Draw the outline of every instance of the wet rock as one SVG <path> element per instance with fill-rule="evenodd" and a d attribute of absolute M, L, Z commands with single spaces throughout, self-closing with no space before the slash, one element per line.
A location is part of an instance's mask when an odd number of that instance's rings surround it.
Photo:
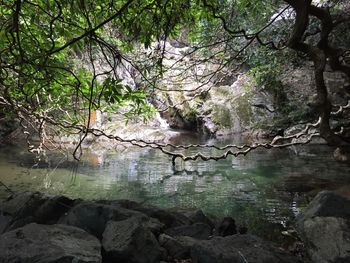
<path fill-rule="evenodd" d="M 104 257 L 108 260 L 115 262 L 146 263 L 158 262 L 164 257 L 165 251 L 158 243 L 152 232 L 143 225 L 140 219 L 135 217 L 120 221 L 109 221 L 104 232 L 102 241 L 104 252 Z"/>
<path fill-rule="evenodd" d="M 235 236 L 219 237 L 215 237 L 210 240 L 205 240 L 196 242 L 191 249 L 191 257 L 193 262 L 200 263 L 242 263 L 246 262 L 263 263 L 294 263 L 298 262 L 298 259 L 290 255 L 284 251 L 276 247 L 271 243 L 264 241 L 257 237 L 250 235 L 233 235 Z"/>
<path fill-rule="evenodd" d="M 212 233 L 212 229 L 209 225 L 202 223 L 196 223 L 191 225 L 181 226 L 167 229 L 163 232 L 166 234 L 173 237 L 176 236 L 187 236 L 198 239 L 202 240 L 209 239 Z"/>
<path fill-rule="evenodd" d="M 17 194 L 12 196 L 1 204 L 0 209 L 2 213 L 11 216 L 12 220 L 8 224 L 3 230 L 6 231 L 20 227 L 33 222 L 38 223 L 52 224 L 56 223 L 59 218 L 73 206 L 74 201 L 66 197 L 62 196 L 53 196 L 41 193 L 24 192 L 24 193 Z"/>
<path fill-rule="evenodd" d="M 75 227 L 60 225 L 41 225 L 34 223 L 25 226 L 5 233 L 0 236 L 0 262 L 18 262 L 35 263 L 33 262 L 57 263 L 76 262 L 83 263 L 87 262 L 89 263 L 102 262 L 102 258 L 100 252 L 101 246 L 98 240 L 84 231 Z"/>
<path fill-rule="evenodd" d="M 340 262 L 350 262 L 350 199 L 344 197 L 328 191 L 325 191 L 318 194 L 309 205 L 303 214 L 298 218 L 297 225 L 297 229 L 300 236 L 304 242 L 307 250 L 311 258 L 314 262 L 324 263 L 329 262 L 335 263 Z"/>
<path fill-rule="evenodd" d="M 237 234 L 236 226 L 235 221 L 232 217 L 225 217 L 219 224 L 217 227 L 216 232 L 217 235 L 225 237 L 226 236 Z"/>
<path fill-rule="evenodd" d="M 102 204 L 90 201 L 84 201 L 69 210 L 67 214 L 62 217 L 59 221 L 60 224 L 64 224 L 78 227 L 99 238 L 101 238 L 106 226 L 106 223 L 111 220 L 118 221 L 124 220 L 131 217 L 142 217 L 147 218 L 144 214 L 115 205 Z"/>
<path fill-rule="evenodd" d="M 182 260 L 190 258 L 190 250 L 193 245 L 198 241 L 190 237 L 184 236 L 172 237 L 168 235 L 162 233 L 159 237 L 159 241 L 160 245 L 166 249 L 169 257 L 171 259 Z"/>

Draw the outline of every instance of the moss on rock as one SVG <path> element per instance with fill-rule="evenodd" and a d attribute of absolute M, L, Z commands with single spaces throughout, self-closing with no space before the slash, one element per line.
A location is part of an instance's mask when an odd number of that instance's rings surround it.
<path fill-rule="evenodd" d="M 243 94 L 235 100 L 235 107 L 237 114 L 243 125 L 248 126 L 251 124 L 253 112 L 252 111 L 250 103 L 250 97 L 251 97 L 249 93 L 245 93 Z"/>
<path fill-rule="evenodd" d="M 220 104 L 214 104 L 212 108 L 212 114 L 211 112 L 213 122 L 217 125 L 223 128 L 230 128 L 232 124 L 231 119 L 231 113 L 229 109 L 224 105 Z"/>

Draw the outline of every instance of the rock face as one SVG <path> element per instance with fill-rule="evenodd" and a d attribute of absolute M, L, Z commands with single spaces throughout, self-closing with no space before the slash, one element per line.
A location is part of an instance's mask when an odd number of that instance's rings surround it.
<path fill-rule="evenodd" d="M 105 257 L 112 262 L 148 263 L 159 262 L 165 253 L 165 249 L 160 246 L 152 232 L 143 225 L 140 219 L 134 217 L 132 218 L 121 221 L 109 221 L 103 234 L 102 242 L 105 253 Z"/>
<path fill-rule="evenodd" d="M 318 194 L 310 204 L 304 213 L 298 218 L 297 227 L 300 235 L 304 242 L 310 256 L 313 262 L 324 263 L 328 262 L 337 263 L 350 262 L 350 199 L 340 196 L 328 191 L 325 191 Z"/>
<path fill-rule="evenodd" d="M 80 229 L 73 227 L 61 225 L 41 225 L 34 223 L 32 223 L 25 226 L 8 232 L 0 236 L 0 262 L 23 262 L 30 263 L 34 262 L 51 263 L 79 262 L 80 263 L 97 263 L 102 262 L 102 258 L 100 252 L 101 247 L 98 239 L 92 236 Z"/>
<path fill-rule="evenodd" d="M 247 262 L 262 263 L 295 263 L 299 261 L 285 252 L 275 247 L 271 244 L 263 241 L 257 237 L 250 235 L 232 235 L 234 236 L 220 237 L 214 237 L 214 239 L 197 242 L 194 245 L 191 249 L 191 257 L 193 262 L 204 263 L 243 263 Z"/>
<path fill-rule="evenodd" d="M 171 128 L 194 130 L 208 134 L 220 136 L 235 133 L 240 133 L 246 131 L 252 127 L 256 121 L 269 120 L 274 114 L 274 97 L 258 89 L 249 75 L 243 70 L 239 73 L 233 69 L 223 69 L 218 72 L 218 65 L 209 61 L 196 66 L 195 74 L 192 70 L 184 70 L 191 68 L 196 57 L 189 54 L 193 51 L 190 46 L 184 47 L 172 46 L 172 43 L 165 42 L 164 46 L 167 52 L 163 60 L 164 65 L 172 68 L 171 72 L 167 70 L 159 84 L 159 88 L 164 91 L 157 93 L 154 102 L 155 106 L 162 110 L 162 117 L 167 120 Z"/>

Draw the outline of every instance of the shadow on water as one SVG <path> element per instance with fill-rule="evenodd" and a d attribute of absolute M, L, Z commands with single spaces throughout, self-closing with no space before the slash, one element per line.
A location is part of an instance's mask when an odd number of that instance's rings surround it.
<path fill-rule="evenodd" d="M 230 158 L 220 161 L 211 161 L 177 162 L 174 168 L 169 157 L 156 150 L 131 147 L 120 152 L 84 152 L 84 160 L 78 163 L 68 156 L 51 152 L 47 161 L 34 166 L 35 162 L 32 155 L 22 148 L 0 148 L 0 180 L 14 191 L 41 191 L 56 194 L 63 194 L 75 198 L 100 199 L 129 199 L 166 208 L 167 207 L 199 208 L 216 217 L 233 216 L 240 224 L 248 226 L 251 232 L 275 240 L 280 236 L 281 230 L 290 227 L 297 215 L 317 192 L 324 189 L 336 190 L 344 194 L 350 195 L 350 167 L 336 162 L 332 159 L 332 152 L 327 146 L 317 145 L 310 145 L 302 148 L 288 149 L 257 150 L 244 157 Z M 196 134 L 190 133 L 175 138 L 172 143 L 215 143 L 223 145 L 239 140 L 231 139 L 216 141 L 197 138 Z M 8 193 L 0 185 L 0 199 Z M 207 154 L 216 154 L 214 149 L 202 149 Z M 185 154 L 194 154 L 195 150 L 186 150 Z"/>

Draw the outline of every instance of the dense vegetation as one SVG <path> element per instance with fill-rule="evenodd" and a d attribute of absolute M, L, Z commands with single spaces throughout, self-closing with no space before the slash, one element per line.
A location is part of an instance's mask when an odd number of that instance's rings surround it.
<path fill-rule="evenodd" d="M 52 127 L 72 133 L 82 133 L 82 141 L 89 133 L 104 135 L 99 131 L 90 128 L 90 117 L 93 110 L 117 112 L 124 108 L 123 113 L 129 118 L 134 115 L 151 116 L 155 110 L 148 102 L 157 88 L 157 82 L 164 74 L 163 62 L 165 43 L 170 39 L 182 40 L 192 47 L 191 53 L 199 53 L 202 59 L 193 63 L 203 63 L 208 60 L 215 61 L 220 66 L 208 78 L 226 68 L 232 68 L 243 64 L 249 67 L 258 82 L 278 94 L 281 65 L 286 59 L 297 61 L 308 59 L 313 61 L 317 95 L 313 103 L 314 108 L 320 118 L 317 124 L 321 136 L 330 144 L 343 147 L 350 143 L 346 118 L 349 105 L 336 105 L 329 98 L 323 74 L 327 66 L 350 77 L 350 67 L 346 59 L 349 52 L 348 32 L 350 27 L 349 6 L 345 1 L 321 1 L 317 3 L 307 0 L 264 1 L 242 0 L 195 0 L 149 0 L 145 1 L 131 0 L 68 1 L 64 0 L 38 0 L 34 1 L 20 0 L 1 0 L 0 12 L 0 94 L 1 116 L 9 119 L 18 118 L 27 132 L 36 131 L 44 141 L 46 129 Z M 132 74 L 141 76 L 143 85 L 131 88 L 119 78 L 117 72 L 124 64 Z M 153 47 L 147 59 L 136 59 L 135 51 Z M 171 155 L 162 145 L 142 142 L 143 146 L 156 147 Z M 268 148 L 286 144 L 281 140 L 264 146 Z M 342 91 L 344 97 L 348 96 L 346 88 Z M 175 153 L 174 158 L 183 156 Z M 101 71 L 101 64 L 106 65 Z"/>

